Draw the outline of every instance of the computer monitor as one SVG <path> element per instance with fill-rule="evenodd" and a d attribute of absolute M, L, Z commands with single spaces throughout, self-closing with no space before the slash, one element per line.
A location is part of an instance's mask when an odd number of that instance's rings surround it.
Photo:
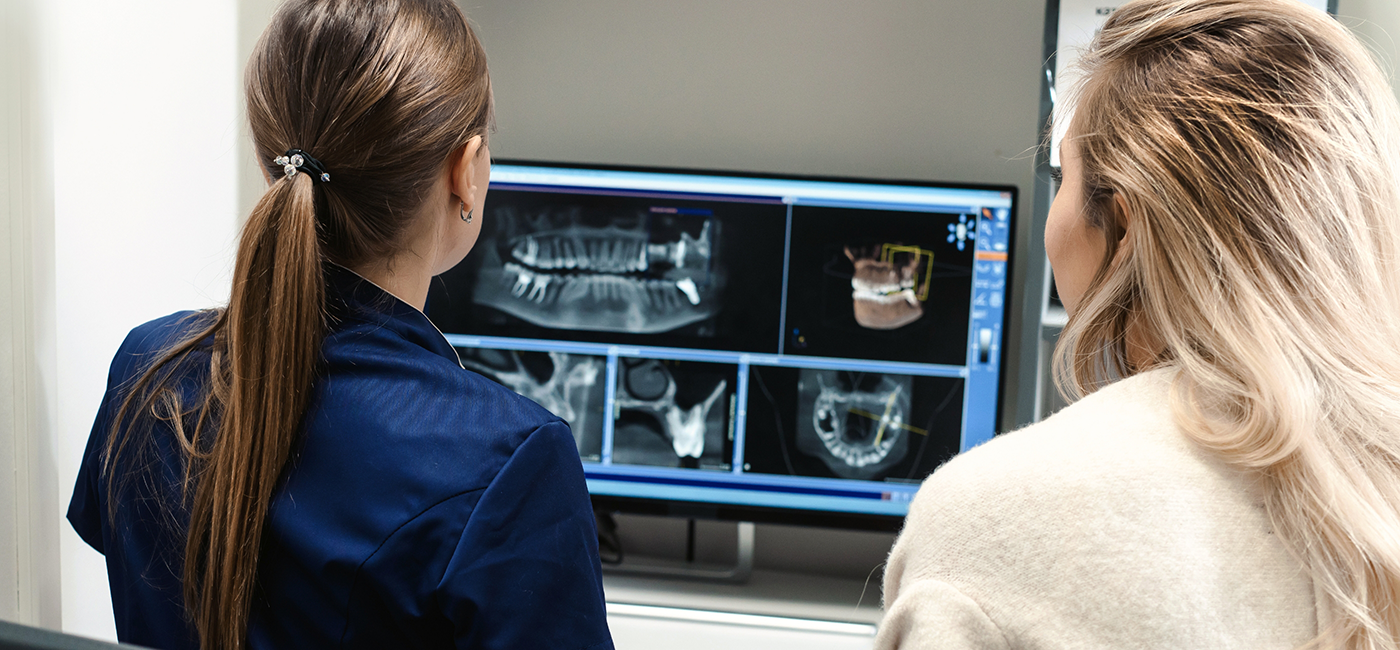
<path fill-rule="evenodd" d="M 623 511 L 880 529 L 897 529 L 921 480 L 945 460 L 994 436 L 1001 404 L 1015 187 L 496 161 L 474 253 L 433 284 L 426 311 L 458 350 L 464 366 L 527 396 L 571 423 L 595 506 Z"/>

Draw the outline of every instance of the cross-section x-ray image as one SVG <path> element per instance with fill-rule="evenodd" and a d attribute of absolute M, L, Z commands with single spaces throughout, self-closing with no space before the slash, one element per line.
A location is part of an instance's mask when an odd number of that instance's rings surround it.
<path fill-rule="evenodd" d="M 788 354 L 962 365 L 967 362 L 968 311 L 971 304 L 974 246 L 966 245 L 969 214 L 835 208 L 794 205 L 783 352 Z"/>
<path fill-rule="evenodd" d="M 631 358 L 623 357 L 619 361 L 615 401 L 616 416 L 612 452 L 612 463 L 725 470 L 730 469 L 732 454 L 732 408 L 737 369 L 732 365 Z"/>
<path fill-rule="evenodd" d="M 780 204 L 703 200 L 684 197 L 556 193 L 493 188 L 482 222 L 482 232 L 471 256 L 432 286 L 426 312 L 445 332 L 614 343 L 776 352 L 780 319 L 786 208 Z"/>
<path fill-rule="evenodd" d="M 530 352 L 477 348 L 457 348 L 463 367 L 483 375 L 532 400 L 569 423 L 583 460 L 599 461 L 601 453 L 605 389 L 606 361 L 605 357 L 557 352 Z"/>
<path fill-rule="evenodd" d="M 926 435 L 928 431 L 911 425 L 912 377 L 862 372 L 803 369 L 800 375 L 798 389 L 797 448 L 803 453 L 820 459 L 837 475 L 843 478 L 870 479 L 903 459 L 908 451 L 910 434 Z"/>
<path fill-rule="evenodd" d="M 960 449 L 962 378 L 929 377 L 832 369 L 803 369 L 751 366 L 744 455 L 745 471 L 767 473 L 879 481 L 920 481 Z"/>

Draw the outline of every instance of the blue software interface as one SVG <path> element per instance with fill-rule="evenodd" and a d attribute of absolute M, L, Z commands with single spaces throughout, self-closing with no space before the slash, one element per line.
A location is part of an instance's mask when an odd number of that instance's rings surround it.
<path fill-rule="evenodd" d="M 464 365 L 532 399 L 570 423 L 583 460 L 589 488 L 595 495 L 881 515 L 904 515 L 920 481 L 949 457 L 993 437 L 997 416 L 1013 194 L 1006 190 L 497 164 L 493 169 L 478 242 L 466 261 L 434 283 L 427 311 L 457 349 Z"/>

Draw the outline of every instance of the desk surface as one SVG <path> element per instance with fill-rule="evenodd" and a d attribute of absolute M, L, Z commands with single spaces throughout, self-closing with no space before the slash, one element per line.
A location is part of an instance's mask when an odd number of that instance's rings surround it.
<path fill-rule="evenodd" d="M 876 573 L 866 582 L 854 580 L 755 569 L 750 580 L 743 584 L 728 584 L 608 573 L 605 568 L 604 585 L 606 599 L 611 602 L 846 622 L 877 624 L 881 618 L 881 576 Z"/>

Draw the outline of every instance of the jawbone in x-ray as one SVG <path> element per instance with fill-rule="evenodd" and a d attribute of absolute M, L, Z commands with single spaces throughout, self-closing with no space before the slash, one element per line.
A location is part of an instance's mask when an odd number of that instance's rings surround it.
<path fill-rule="evenodd" d="M 497 239 L 484 247 L 486 256 L 473 294 L 475 301 L 542 327 L 642 334 L 668 332 L 712 317 L 719 311 L 724 275 L 715 263 L 720 224 L 709 211 L 654 207 L 633 213 L 609 215 L 587 214 L 577 206 L 549 207 L 528 212 L 505 205 L 491 215 L 500 221 Z"/>
<path fill-rule="evenodd" d="M 624 359 L 620 363 L 615 401 L 617 410 L 612 457 L 613 463 L 718 469 L 729 469 L 729 455 L 725 447 L 729 432 L 732 373 L 728 376 L 711 364 L 672 362 L 649 359 Z"/>
<path fill-rule="evenodd" d="M 799 379 L 796 441 L 799 451 L 820 459 L 838 477 L 856 479 L 871 479 L 903 460 L 909 448 L 911 401 L 913 378 L 908 376 L 844 371 L 803 369 Z"/>
<path fill-rule="evenodd" d="M 602 421 L 604 406 L 606 361 L 601 357 L 557 352 L 525 352 L 489 349 L 458 349 L 463 366 L 490 378 L 533 401 L 568 422 L 582 457 L 589 460 L 599 460 L 602 442 Z"/>

